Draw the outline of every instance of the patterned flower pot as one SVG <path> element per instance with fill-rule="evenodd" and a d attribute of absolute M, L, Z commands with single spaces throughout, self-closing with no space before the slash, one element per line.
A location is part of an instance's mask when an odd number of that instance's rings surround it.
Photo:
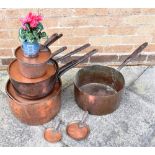
<path fill-rule="evenodd" d="M 40 44 L 37 42 L 32 43 L 28 42 L 23 42 L 22 47 L 24 54 L 26 57 L 36 57 L 38 55 L 40 48 Z"/>

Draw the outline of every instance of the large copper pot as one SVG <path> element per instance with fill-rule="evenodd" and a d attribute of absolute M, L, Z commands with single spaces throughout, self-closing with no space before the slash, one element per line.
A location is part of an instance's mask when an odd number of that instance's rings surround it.
<path fill-rule="evenodd" d="M 74 94 L 77 105 L 85 111 L 87 111 L 91 114 L 96 115 L 103 115 L 111 113 L 117 109 L 119 107 L 121 99 L 125 86 L 125 82 L 124 77 L 120 71 L 131 59 L 136 57 L 148 44 L 149 43 L 144 43 L 131 54 L 120 66 L 116 69 L 109 67 L 99 65 L 95 65 L 89 66 L 83 68 L 78 71 L 75 77 L 74 84 Z"/>
<path fill-rule="evenodd" d="M 15 117 L 21 121 L 22 122 L 31 125 L 40 125 L 48 122 L 56 116 L 60 109 L 61 105 L 61 82 L 59 79 L 55 85 L 53 91 L 47 96 L 41 99 L 37 100 L 29 100 L 19 97 L 21 96 L 16 95 L 15 89 L 13 87 L 10 81 L 7 82 L 6 87 L 6 92 L 8 96 L 9 104 L 11 110 Z"/>

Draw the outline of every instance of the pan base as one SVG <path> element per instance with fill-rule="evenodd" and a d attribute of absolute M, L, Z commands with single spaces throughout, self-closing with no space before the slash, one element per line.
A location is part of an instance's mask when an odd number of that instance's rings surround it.
<path fill-rule="evenodd" d="M 83 92 L 87 93 L 91 95 L 97 96 L 98 95 L 103 95 L 101 96 L 105 95 L 104 96 L 116 94 L 117 92 L 117 91 L 108 85 L 101 83 L 90 83 L 86 84 L 80 87 L 80 90 Z"/>

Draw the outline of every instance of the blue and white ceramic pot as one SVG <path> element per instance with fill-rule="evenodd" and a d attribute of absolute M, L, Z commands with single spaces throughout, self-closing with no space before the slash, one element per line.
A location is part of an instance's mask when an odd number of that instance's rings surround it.
<path fill-rule="evenodd" d="M 38 55 L 40 48 L 40 44 L 37 42 L 32 43 L 28 42 L 24 42 L 22 43 L 22 47 L 24 54 L 24 56 L 29 57 L 36 57 Z"/>

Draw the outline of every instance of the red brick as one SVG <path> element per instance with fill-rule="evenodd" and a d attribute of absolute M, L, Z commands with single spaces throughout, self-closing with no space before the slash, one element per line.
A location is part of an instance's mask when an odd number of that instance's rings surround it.
<path fill-rule="evenodd" d="M 43 24 L 45 28 L 56 27 L 58 26 L 58 19 L 56 18 L 44 18 L 43 22 L 42 20 L 42 24 Z"/>
<path fill-rule="evenodd" d="M 96 55 L 98 56 L 93 56 L 90 58 L 90 62 L 91 62 L 95 63 L 93 62 L 98 63 L 113 62 L 117 62 L 118 60 L 118 56 L 116 55 Z"/>
<path fill-rule="evenodd" d="M 108 9 L 104 8 L 78 8 L 80 9 L 75 9 L 74 11 L 74 15 L 77 16 L 88 16 L 103 15 L 108 15 Z"/>
<path fill-rule="evenodd" d="M 152 40 L 153 39 L 149 36 L 125 36 L 121 38 L 123 39 L 122 40 L 121 43 L 124 44 L 141 44 L 145 42 L 149 42 L 149 44 Z"/>
<path fill-rule="evenodd" d="M 6 59 L 2 59 L 2 65 L 8 65 L 16 58 L 4 58 Z"/>
<path fill-rule="evenodd" d="M 8 31 L 0 31 L 0 38 L 3 39 L 8 39 L 9 38 L 9 34 Z"/>
<path fill-rule="evenodd" d="M 20 42 L 17 40 L 11 40 L 13 39 L 9 40 L 2 40 L 1 38 L 0 43 L 0 48 L 15 48 L 20 45 Z"/>
<path fill-rule="evenodd" d="M 45 17 L 62 17 L 71 16 L 73 12 L 73 9 L 63 8 L 42 8 L 44 9 L 39 9 L 39 13 L 40 13 Z"/>
<path fill-rule="evenodd" d="M 88 27 L 84 28 L 75 28 L 73 32 L 73 35 L 76 36 L 96 36 L 103 35 L 107 34 L 107 29 L 103 27 Z"/>
<path fill-rule="evenodd" d="M 114 9 L 116 8 L 110 8 L 112 9 L 108 9 L 109 15 L 114 16 L 119 16 L 117 15 L 122 16 L 135 15 L 139 15 L 141 13 L 141 9 L 139 8 L 118 8 Z"/>
<path fill-rule="evenodd" d="M 89 41 L 91 44 L 97 46 L 98 45 L 102 46 L 105 45 L 116 44 L 120 44 L 122 40 L 123 39 L 119 36 L 99 36 L 97 37 L 91 37 Z"/>
<path fill-rule="evenodd" d="M 116 45 L 112 46 L 106 46 L 104 49 L 105 52 L 110 53 L 125 53 L 123 52 L 127 53 L 131 52 L 133 50 L 133 46 L 131 45 Z"/>
<path fill-rule="evenodd" d="M 155 44 L 150 44 L 142 51 L 147 52 L 155 52 Z"/>
<path fill-rule="evenodd" d="M 78 18 L 61 18 L 59 21 L 59 26 L 62 27 L 73 27 L 86 26 L 90 26 L 92 22 L 92 19 L 87 17 L 88 18 L 82 18 L 76 17 Z"/>
<path fill-rule="evenodd" d="M 11 56 L 12 58 L 13 54 L 11 49 L 0 49 L 0 57 L 3 57 L 8 56 L 6 57 Z"/>
<path fill-rule="evenodd" d="M 63 37 L 63 38 L 59 40 L 59 45 L 63 46 L 65 45 L 69 46 L 67 45 L 81 45 L 89 42 L 87 37 Z"/>
<path fill-rule="evenodd" d="M 107 33 L 111 35 L 134 35 L 136 31 L 136 28 L 129 26 L 122 26 L 116 27 L 117 26 L 113 27 L 109 27 L 108 29 L 108 32 Z"/>
<path fill-rule="evenodd" d="M 92 21 L 92 25 L 95 26 L 116 26 L 120 25 L 122 19 L 120 17 L 116 16 L 112 17 L 113 16 L 97 16 L 99 17 L 95 16 L 97 17 L 92 17 L 91 19 Z"/>

